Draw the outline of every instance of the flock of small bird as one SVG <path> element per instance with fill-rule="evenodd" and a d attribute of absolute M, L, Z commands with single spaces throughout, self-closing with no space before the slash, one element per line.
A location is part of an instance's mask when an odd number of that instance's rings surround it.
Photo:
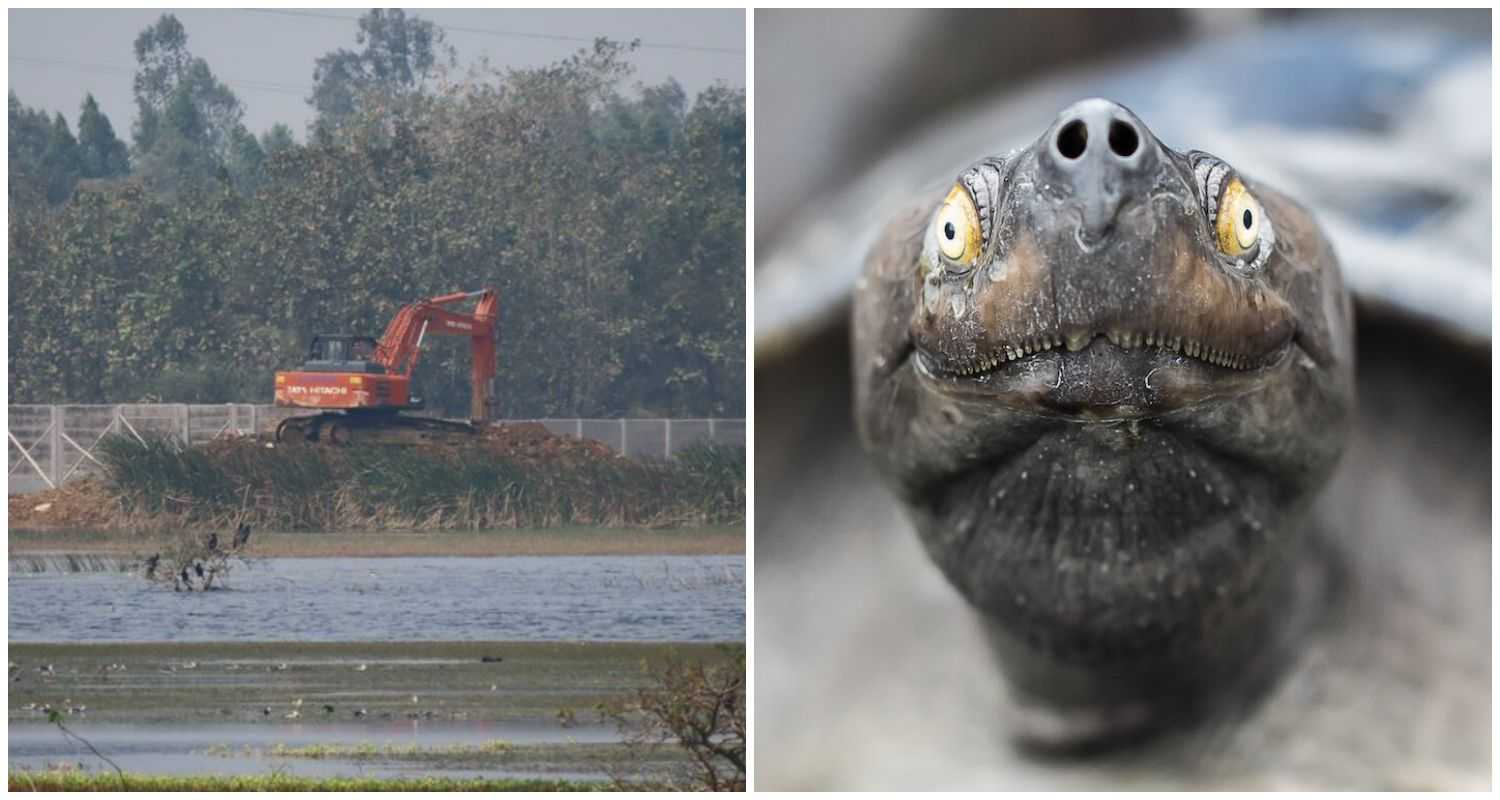
<path fill-rule="evenodd" d="M 55 708 L 49 703 L 40 704 L 33 702 L 26 704 L 23 708 L 29 711 L 35 711 L 45 714 L 50 714 L 55 710 L 71 715 L 83 715 L 87 710 L 87 706 L 82 704 L 72 705 L 71 698 L 66 698 Z M 55 677 L 57 673 L 56 667 L 52 663 L 37 665 L 34 670 L 45 679 Z M 8 661 L 8 671 L 13 681 L 19 681 L 21 677 L 21 667 L 15 661 Z M 113 669 L 116 665 L 112 664 L 105 669 Z M 124 665 L 117 665 L 122 669 Z"/>
<path fill-rule="evenodd" d="M 295 720 L 303 718 L 302 709 L 305 702 L 304 698 L 298 697 L 289 702 L 290 710 L 280 716 L 288 720 Z M 406 713 L 406 717 L 412 719 L 434 719 L 438 713 L 428 708 L 422 711 L 410 711 Z M 321 707 L 324 717 L 332 717 L 338 711 L 332 703 L 324 703 Z M 370 712 L 363 706 L 352 711 L 352 717 L 359 719 L 363 719 L 369 716 Z M 267 705 L 262 708 L 261 713 L 263 717 L 271 717 L 275 712 L 272 706 Z M 420 704 L 420 695 L 412 694 L 409 701 L 414 705 Z M 379 715 L 386 720 L 394 717 L 393 712 L 387 711 Z M 359 671 L 367 670 L 367 665 L 362 664 L 355 668 Z"/>
<path fill-rule="evenodd" d="M 49 715 L 55 709 L 71 715 L 81 715 L 87 711 L 87 706 L 81 704 L 74 706 L 69 697 L 55 708 L 49 703 L 29 703 L 23 708 Z M 166 664 L 158 668 L 159 673 L 174 674 L 181 670 L 196 670 L 200 665 L 196 659 Z M 295 720 L 303 718 L 304 698 L 298 697 L 290 701 L 288 711 L 280 716 L 284 719 Z M 409 719 L 434 719 L 438 713 L 432 709 L 413 709 L 406 712 L 404 716 Z M 52 663 L 36 665 L 35 672 L 45 680 L 57 676 L 57 669 Z M 112 662 L 99 668 L 99 673 L 126 672 L 128 667 L 123 663 Z M 323 718 L 332 718 L 338 711 L 332 703 L 323 703 L 321 707 Z M 9 671 L 14 680 L 20 680 L 22 668 L 12 660 L 9 664 Z M 290 667 L 287 662 L 281 661 L 267 666 L 267 671 L 287 671 Z M 352 716 L 357 719 L 363 719 L 371 715 L 367 708 L 361 707 L 352 710 Z M 277 712 L 268 704 L 261 709 L 261 715 L 268 718 Z M 227 672 L 242 669 L 240 664 L 230 662 L 223 667 Z M 367 672 L 369 667 L 368 663 L 359 663 L 352 668 L 357 672 Z M 422 700 L 418 694 L 412 694 L 409 701 L 412 706 L 419 706 Z M 392 719 L 396 715 L 392 710 L 379 713 L 381 719 Z M 489 692 L 498 692 L 498 684 L 490 683 Z M 499 662 L 499 657 L 485 657 L 485 662 Z M 467 716 L 459 712 L 458 718 Z"/>
<path fill-rule="evenodd" d="M 56 709 L 51 705 L 46 703 L 40 704 L 33 702 L 27 704 L 23 707 L 27 710 L 36 711 L 44 714 L 49 714 L 55 710 L 63 712 L 69 715 L 81 715 L 85 714 L 87 710 L 87 706 L 82 704 L 75 706 L 71 704 L 71 698 L 65 698 L 60 705 Z"/>

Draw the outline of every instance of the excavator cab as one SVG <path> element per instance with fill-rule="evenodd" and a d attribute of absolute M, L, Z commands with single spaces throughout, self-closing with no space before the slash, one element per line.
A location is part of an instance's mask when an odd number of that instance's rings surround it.
<path fill-rule="evenodd" d="M 317 409 L 320 413 L 284 418 L 277 427 L 277 442 L 321 441 L 344 445 L 356 440 L 394 444 L 465 440 L 476 434 L 491 414 L 498 334 L 498 296 L 492 288 L 478 291 L 450 294 L 412 302 L 400 308 L 381 338 L 343 334 L 319 334 L 311 340 L 306 363 L 298 370 L 276 372 L 275 404 L 280 407 Z M 410 416 L 399 413 L 423 408 L 422 399 L 411 395 L 412 376 L 425 335 L 458 336 L 469 340 L 472 353 L 470 422 L 465 423 L 424 416 Z M 473 312 L 464 312 L 451 306 L 475 300 Z"/>
<path fill-rule="evenodd" d="M 308 372 L 349 372 L 375 374 L 385 374 L 386 370 L 373 360 L 376 347 L 376 339 L 366 336 L 335 334 L 320 334 L 314 336 L 310 345 L 308 357 L 302 369 Z"/>

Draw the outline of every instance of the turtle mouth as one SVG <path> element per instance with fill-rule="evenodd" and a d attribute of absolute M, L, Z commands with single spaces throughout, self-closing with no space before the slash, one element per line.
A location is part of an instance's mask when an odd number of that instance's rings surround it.
<path fill-rule="evenodd" d="M 1168 331 L 1141 331 L 1122 328 L 1095 330 L 1077 328 L 1066 333 L 1057 331 L 1041 334 L 1012 343 L 1000 343 L 975 354 L 943 357 L 923 351 L 934 373 L 949 377 L 979 377 L 1053 351 L 1059 354 L 1081 352 L 1102 338 L 1120 352 L 1155 351 L 1168 356 L 1177 356 L 1235 372 L 1242 372 L 1261 368 L 1278 360 L 1290 339 L 1260 353 L 1242 352 L 1231 345 L 1223 345 Z"/>
<path fill-rule="evenodd" d="M 1008 256 L 963 279 L 929 273 L 923 285 L 924 303 L 910 334 L 929 374 L 950 383 L 979 383 L 994 389 L 1016 388 L 1041 403 L 1054 399 L 1066 406 L 1120 404 L 1160 410 L 1196 401 L 1215 383 L 1232 385 L 1281 361 L 1298 332 L 1296 316 L 1285 297 L 1259 279 L 1231 274 L 1201 254 L 1188 234 L 1152 238 L 1142 231 L 1128 247 L 1101 261 L 1045 258 L 1047 247 L 1028 237 L 1017 238 Z"/>
<path fill-rule="evenodd" d="M 1148 417 L 1242 394 L 1269 381 L 1297 347 L 1294 334 L 1268 350 L 1254 353 L 1233 352 L 1173 334 L 1121 330 L 1089 331 L 1085 329 L 1062 334 L 1045 334 L 1017 345 L 1004 346 L 964 357 L 945 356 L 918 345 L 914 350 L 916 372 L 928 383 L 947 395 L 979 398 L 1017 410 L 1084 419 L 1124 419 Z"/>

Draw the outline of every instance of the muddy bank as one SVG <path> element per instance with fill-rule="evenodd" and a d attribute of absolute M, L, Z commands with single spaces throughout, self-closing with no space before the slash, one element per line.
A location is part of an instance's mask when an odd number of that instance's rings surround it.
<path fill-rule="evenodd" d="M 357 557 L 607 555 L 739 555 L 745 552 L 744 526 L 715 527 L 655 529 L 569 528 L 542 530 L 444 531 L 254 532 L 252 553 L 258 557 Z M 157 532 L 104 528 L 12 528 L 9 533 L 10 556 L 88 554 L 135 558 L 159 548 L 163 535 Z"/>
<path fill-rule="evenodd" d="M 118 789 L 118 775 L 93 752 L 48 721 L 47 709 L 56 709 L 61 722 L 129 773 L 130 788 L 227 789 L 593 789 L 673 781 L 691 769 L 686 751 L 670 743 L 643 749 L 624 741 L 625 734 L 592 711 L 596 705 L 656 682 L 651 673 L 670 659 L 742 662 L 743 648 L 673 643 L 349 642 L 192 643 L 188 644 L 11 644 L 8 760 L 14 788 Z"/>
<path fill-rule="evenodd" d="M 670 643 L 404 642 L 219 642 L 215 643 L 10 644 L 9 720 L 17 723 L 46 720 L 41 706 L 80 709 L 66 719 L 104 723 L 226 723 L 280 726 L 335 723 L 367 727 L 373 732 L 393 722 L 503 722 L 538 726 L 538 730 L 561 731 L 559 712 L 572 708 L 582 722 L 596 703 L 650 683 L 647 668 L 671 656 L 716 661 L 731 657 L 722 645 Z"/>

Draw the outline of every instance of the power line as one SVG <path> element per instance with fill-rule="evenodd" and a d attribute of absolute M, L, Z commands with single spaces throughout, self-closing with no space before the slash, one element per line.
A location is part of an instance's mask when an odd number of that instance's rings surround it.
<path fill-rule="evenodd" d="M 16 55 L 8 55 L 9 60 L 46 66 L 55 66 L 106 74 L 135 75 L 135 67 Z M 592 43 L 595 39 L 586 37 L 465 27 L 433 23 L 435 27 L 448 31 L 457 31 L 501 37 L 526 38 L 559 41 Z M 221 81 L 230 85 L 251 90 L 301 96 L 313 91 L 312 87 L 241 78 L 219 77 Z M 358 18 L 326 13 L 267 9 L 242 9 L 248 13 L 315 18 L 358 23 Z M 744 54 L 742 49 L 671 43 L 654 43 L 642 42 L 638 45 L 643 48 L 666 49 L 738 54 Z"/>
<path fill-rule="evenodd" d="M 587 43 L 591 44 L 596 40 L 590 37 L 572 36 L 557 34 L 479 28 L 451 25 L 445 25 L 434 22 L 433 26 L 448 32 L 464 32 L 498 37 L 521 38 Z M 662 49 L 707 52 L 743 55 L 744 49 L 677 43 L 647 42 L 642 40 L 638 45 L 644 49 Z M 253 13 L 325 19 L 358 23 L 358 18 L 326 13 L 268 9 L 242 9 L 248 13 Z"/>
<path fill-rule="evenodd" d="M 136 68 L 123 66 L 15 55 L 9 55 L 9 60 L 48 66 L 58 66 L 93 72 L 134 76 Z M 251 79 L 218 77 L 218 80 L 231 85 L 248 89 L 301 96 L 312 91 L 311 87 L 277 83 Z"/>

